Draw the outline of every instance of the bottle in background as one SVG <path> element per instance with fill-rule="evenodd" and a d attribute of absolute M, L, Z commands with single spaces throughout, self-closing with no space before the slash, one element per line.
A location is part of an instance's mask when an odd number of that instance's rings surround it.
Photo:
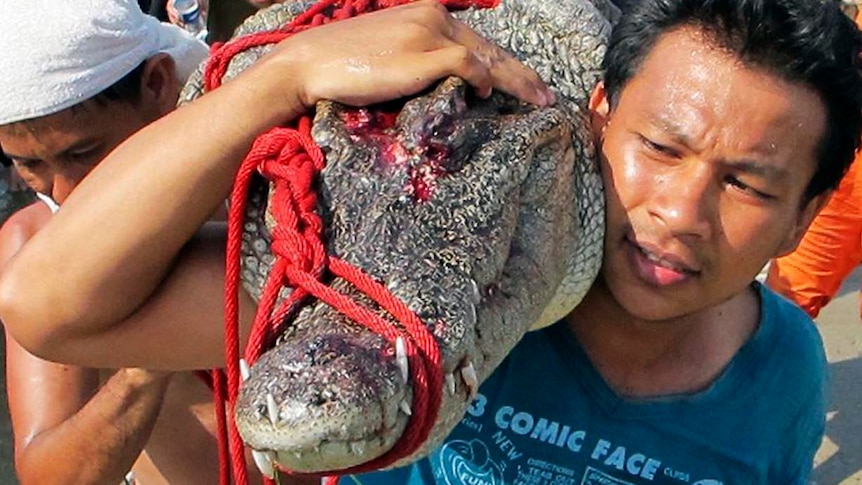
<path fill-rule="evenodd" d="M 207 29 L 206 20 L 201 10 L 198 0 L 174 0 L 174 6 L 179 17 L 180 26 L 202 41 L 205 41 L 208 33 Z"/>

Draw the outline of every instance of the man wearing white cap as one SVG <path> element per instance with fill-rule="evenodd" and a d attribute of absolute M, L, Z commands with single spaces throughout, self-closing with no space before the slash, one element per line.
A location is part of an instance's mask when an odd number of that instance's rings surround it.
<path fill-rule="evenodd" d="M 206 46 L 178 29 L 144 15 L 134 0 L 77 0 L 73 2 L 2 0 L 0 8 L 0 144 L 21 176 L 44 199 L 16 213 L 0 230 L 0 268 L 46 223 L 70 192 L 102 158 L 127 137 L 174 108 L 181 85 L 208 52 Z M 211 396 L 205 385 L 188 372 L 175 374 L 130 368 L 111 373 L 45 361 L 27 352 L 7 335 L 7 391 L 15 438 L 16 469 L 22 484 L 105 484 L 122 483 L 191 485 L 217 483 L 218 464 Z"/>

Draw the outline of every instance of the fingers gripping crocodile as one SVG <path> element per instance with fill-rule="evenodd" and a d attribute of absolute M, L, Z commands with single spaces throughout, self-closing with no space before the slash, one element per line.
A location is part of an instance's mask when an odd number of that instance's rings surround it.
<path fill-rule="evenodd" d="M 392 126 L 375 125 L 373 112 L 323 102 L 318 104 L 312 134 L 328 158 L 320 182 L 319 210 L 327 225 L 327 250 L 379 280 L 423 320 L 439 343 L 445 376 L 440 413 L 426 445 L 404 461 L 416 459 L 444 438 L 464 414 L 476 389 L 531 326 L 550 324 L 567 314 L 582 297 L 599 271 L 603 233 L 603 195 L 585 110 L 589 92 L 596 82 L 614 7 L 600 0 L 504 0 L 498 8 L 457 13 L 468 24 L 533 67 L 558 92 L 558 104 L 538 110 L 497 92 L 488 100 L 477 99 L 458 79 L 448 79 L 432 91 L 408 100 Z M 395 446 L 408 420 L 413 399 L 411 386 L 391 344 L 320 302 L 302 309 L 275 346 L 255 363 L 239 395 L 235 419 L 245 442 L 290 470 L 314 472 L 342 469 L 371 460 Z M 257 299 L 271 262 L 265 183 L 251 193 L 245 224 L 243 281 L 247 291 Z M 236 35 L 277 28 L 303 11 L 308 4 L 290 2 L 262 11 L 239 28 Z M 258 49 L 235 56 L 225 80 L 248 66 L 266 50 Z M 183 99 L 193 98 L 202 91 L 200 76 L 194 76 L 184 90 Z M 330 284 L 369 302 L 337 279 Z"/>

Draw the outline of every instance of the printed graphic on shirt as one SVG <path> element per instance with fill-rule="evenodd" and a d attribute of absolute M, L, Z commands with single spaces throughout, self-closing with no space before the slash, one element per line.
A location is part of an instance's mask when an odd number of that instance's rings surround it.
<path fill-rule="evenodd" d="M 490 452 L 486 445 L 480 440 L 472 440 L 468 441 L 453 441 L 445 444 L 439 452 L 444 482 L 448 485 L 462 484 L 467 483 L 477 485 L 500 485 L 504 483 L 502 465 L 491 460 Z"/>
<path fill-rule="evenodd" d="M 696 478 L 691 471 L 675 468 L 663 463 L 662 457 L 652 456 L 625 443 L 615 443 L 609 438 L 596 435 L 571 423 L 558 422 L 504 405 L 492 410 L 485 396 L 479 394 L 469 408 L 467 414 L 452 437 L 431 459 L 435 477 L 441 483 L 448 485 L 629 485 L 648 483 L 673 483 L 693 485 L 724 485 L 720 480 Z"/>

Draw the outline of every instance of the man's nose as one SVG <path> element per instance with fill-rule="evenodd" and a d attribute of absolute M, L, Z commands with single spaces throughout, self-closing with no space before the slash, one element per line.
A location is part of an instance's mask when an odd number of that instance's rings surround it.
<path fill-rule="evenodd" d="M 677 237 L 687 237 L 703 239 L 711 238 L 718 201 L 718 192 L 713 181 L 714 175 L 709 165 L 690 161 L 664 173 L 656 182 L 658 186 L 654 188 L 652 201 L 650 205 L 650 213 L 669 232 Z"/>
<path fill-rule="evenodd" d="M 84 177 L 87 173 L 69 172 L 56 173 L 53 180 L 51 194 L 52 198 L 59 204 L 63 203 L 72 191 Z"/>

